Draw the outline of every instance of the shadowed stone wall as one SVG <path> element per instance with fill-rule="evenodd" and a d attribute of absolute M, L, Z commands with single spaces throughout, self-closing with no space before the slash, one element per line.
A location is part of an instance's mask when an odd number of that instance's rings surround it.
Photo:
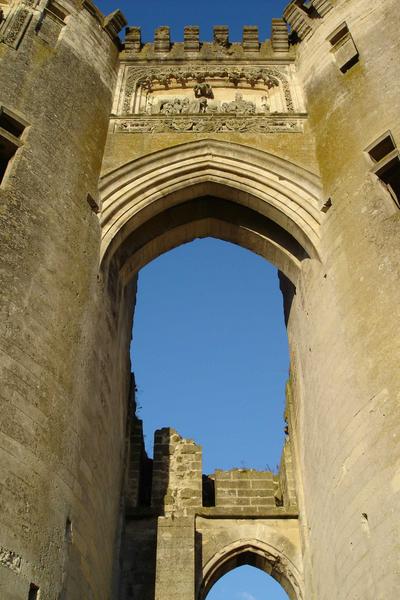
<path fill-rule="evenodd" d="M 120 457 L 125 425 L 108 418 L 111 398 L 105 395 L 105 356 L 96 342 L 98 308 L 96 304 L 100 230 L 95 204 L 98 199 L 98 180 L 117 70 L 118 46 L 99 21 L 104 17 L 89 3 L 83 8 L 77 2 L 61 1 L 59 6 L 65 10 L 65 23 L 45 9 L 46 2 L 11 2 L 0 25 L 0 105 L 25 125 L 21 145 L 7 169 L 0 186 L 1 284 L 1 414 L 0 453 L 1 472 L 0 549 L 0 598 L 25 600 L 37 589 L 42 599 L 77 598 L 109 599 L 120 491 Z M 8 122 L 1 121 L 2 144 L 7 133 Z M 103 323 L 102 342 L 111 349 Z M 124 383 L 124 407 L 128 386 Z"/>

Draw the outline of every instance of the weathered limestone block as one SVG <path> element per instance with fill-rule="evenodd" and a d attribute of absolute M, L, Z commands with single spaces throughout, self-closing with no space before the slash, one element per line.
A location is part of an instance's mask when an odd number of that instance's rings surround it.
<path fill-rule="evenodd" d="M 213 29 L 213 38 L 214 44 L 223 48 L 227 48 L 229 45 L 229 28 L 226 26 L 214 26 Z"/>
<path fill-rule="evenodd" d="M 258 26 L 243 26 L 243 32 L 242 45 L 245 52 L 258 52 L 259 48 L 259 35 Z"/>
<path fill-rule="evenodd" d="M 164 53 L 169 52 L 171 46 L 170 35 L 170 28 L 167 26 L 163 26 L 156 29 L 154 39 L 154 49 L 156 53 Z"/>
<path fill-rule="evenodd" d="M 127 27 L 125 37 L 125 49 L 129 52 L 136 53 L 140 51 L 142 46 L 141 39 L 141 27 Z"/>
<path fill-rule="evenodd" d="M 200 48 L 199 35 L 199 26 L 186 26 L 184 29 L 184 48 L 185 52 L 198 52 Z"/>
<path fill-rule="evenodd" d="M 289 34 L 287 25 L 283 19 L 272 19 L 272 34 L 271 39 L 272 45 L 274 52 L 288 52 L 289 48 Z"/>

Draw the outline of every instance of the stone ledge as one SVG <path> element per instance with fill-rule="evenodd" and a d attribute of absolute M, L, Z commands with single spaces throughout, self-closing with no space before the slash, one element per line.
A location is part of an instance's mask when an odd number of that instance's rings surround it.
<path fill-rule="evenodd" d="M 270 115 L 236 116 L 230 113 L 214 115 L 175 115 L 171 116 L 145 115 L 140 115 L 116 117 L 112 115 L 113 133 L 181 133 L 190 132 L 207 133 L 211 132 L 216 133 L 230 132 L 245 133 L 251 132 L 264 134 L 269 133 L 298 133 L 303 131 L 303 122 L 308 116 L 303 113 L 278 113 Z"/>
<path fill-rule="evenodd" d="M 276 519 L 298 519 L 299 513 L 297 507 L 286 508 L 284 507 L 259 507 L 258 510 L 248 507 L 241 509 L 237 507 L 222 508 L 218 507 L 198 507 L 193 509 L 192 515 L 205 518 L 232 519 L 251 519 L 255 518 Z M 128 520 L 147 519 L 164 516 L 162 512 L 151 507 L 144 507 L 140 508 L 126 508 L 125 516 Z"/>

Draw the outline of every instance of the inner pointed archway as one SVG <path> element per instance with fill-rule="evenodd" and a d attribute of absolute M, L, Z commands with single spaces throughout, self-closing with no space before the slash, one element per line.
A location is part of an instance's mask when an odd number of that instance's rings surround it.
<path fill-rule="evenodd" d="M 280 584 L 290 600 L 302 600 L 301 576 L 292 559 L 274 545 L 257 540 L 248 540 L 238 539 L 237 541 L 222 548 L 205 563 L 203 569 L 203 577 L 199 586 L 196 600 L 212 600 L 209 593 L 222 578 L 236 569 L 245 565 L 257 568 L 270 576 Z"/>

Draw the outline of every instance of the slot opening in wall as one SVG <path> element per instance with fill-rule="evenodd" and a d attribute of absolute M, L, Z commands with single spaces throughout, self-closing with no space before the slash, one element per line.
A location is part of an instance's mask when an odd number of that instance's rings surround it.
<path fill-rule="evenodd" d="M 380 167 L 376 172 L 376 174 L 382 182 L 387 188 L 393 199 L 398 207 L 400 208 L 400 159 L 397 152 L 396 156 L 389 158 L 385 164 Z"/>
<path fill-rule="evenodd" d="M 344 73 L 359 61 L 359 55 L 358 51 L 348 27 L 346 23 L 342 23 L 329 35 L 327 39 L 332 46 L 331 51 L 333 54 L 336 62 L 341 72 Z"/>
<path fill-rule="evenodd" d="M 36 584 L 32 583 L 31 582 L 28 594 L 28 600 L 39 600 L 40 596 L 40 591 L 39 587 Z"/>
<path fill-rule="evenodd" d="M 335 46 L 345 38 L 345 36 L 349 35 L 349 30 L 346 23 L 342 23 L 328 38 L 332 46 Z"/>
<path fill-rule="evenodd" d="M 10 111 L 0 106 L 0 183 L 2 182 L 6 173 L 8 167 L 17 151 L 22 144 L 21 138 L 26 127 L 26 123 L 21 120 Z"/>
<path fill-rule="evenodd" d="M 51 1 L 47 4 L 46 11 L 51 15 L 55 17 L 59 20 L 64 23 L 68 15 L 68 13 L 63 7 L 53 0 L 49 0 Z"/>
<path fill-rule="evenodd" d="M 68 543 L 72 542 L 72 534 L 73 536 L 72 527 L 72 522 L 70 518 L 68 516 L 66 520 L 65 531 L 65 536 L 66 540 Z"/>
<path fill-rule="evenodd" d="M 0 108 L 0 128 L 3 129 L 15 137 L 20 138 L 25 129 L 25 124 L 21 123 L 10 111 L 6 111 L 4 108 Z"/>
<path fill-rule="evenodd" d="M 376 163 L 380 161 L 384 158 L 396 148 L 393 138 L 390 132 L 386 132 L 379 138 L 373 144 L 366 149 L 371 159 Z"/>
<path fill-rule="evenodd" d="M 366 151 L 374 164 L 372 170 L 386 188 L 392 197 L 396 205 L 400 208 L 400 155 L 392 134 L 389 131 L 381 135 L 377 140 L 367 147 Z"/>
<path fill-rule="evenodd" d="M 0 184 L 4 177 L 9 164 L 20 146 L 20 144 L 16 143 L 15 139 L 6 132 L 2 132 L 0 129 Z"/>

